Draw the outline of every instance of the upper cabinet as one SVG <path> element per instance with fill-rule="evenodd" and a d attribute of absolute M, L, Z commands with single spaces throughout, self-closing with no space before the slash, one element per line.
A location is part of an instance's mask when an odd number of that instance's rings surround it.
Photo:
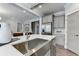
<path fill-rule="evenodd" d="M 43 23 L 45 23 L 52 22 L 53 16 L 51 15 L 46 15 L 48 16 L 44 16 L 42 22 Z"/>
<path fill-rule="evenodd" d="M 62 16 L 55 16 L 54 19 L 54 27 L 56 28 L 60 28 L 65 27 L 65 16 L 64 15 Z"/>

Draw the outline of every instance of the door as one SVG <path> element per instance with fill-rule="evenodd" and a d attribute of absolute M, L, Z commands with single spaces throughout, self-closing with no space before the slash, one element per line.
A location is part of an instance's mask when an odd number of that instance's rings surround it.
<path fill-rule="evenodd" d="M 39 34 L 39 21 L 36 21 L 31 23 L 32 31 L 33 34 Z"/>
<path fill-rule="evenodd" d="M 31 24 L 32 30 L 33 35 L 35 32 L 35 23 L 33 21 Z"/>
<path fill-rule="evenodd" d="M 39 21 L 35 22 L 36 27 L 35 25 L 36 30 L 35 28 L 36 31 L 36 34 L 39 34 Z"/>
<path fill-rule="evenodd" d="M 74 52 L 78 54 L 79 54 L 79 11 L 77 12 L 76 12 L 72 14 L 67 17 L 67 36 L 68 42 L 67 40 L 68 44 L 67 42 L 68 49 L 69 49 Z"/>

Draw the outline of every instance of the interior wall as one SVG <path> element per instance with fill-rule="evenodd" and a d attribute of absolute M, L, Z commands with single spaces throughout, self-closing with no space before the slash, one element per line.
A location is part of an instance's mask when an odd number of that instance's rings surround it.
<path fill-rule="evenodd" d="M 70 4 L 66 4 L 65 7 L 65 15 L 68 15 L 73 13 L 79 10 L 79 3 L 68 3 Z"/>
<path fill-rule="evenodd" d="M 17 33 L 17 24 L 19 23 L 23 24 L 22 26 L 22 30 L 21 32 L 25 31 L 24 30 L 24 27 L 23 25 L 26 24 L 29 24 L 29 32 L 33 31 L 31 29 L 31 22 L 38 21 L 40 19 L 30 19 L 32 20 L 23 21 L 23 22 L 19 20 L 20 21 L 16 20 L 6 20 L 8 21 L 5 20 L 0 22 L 5 22 L 9 24 L 10 26 L 11 32 L 15 33 L 16 31 Z"/>
<path fill-rule="evenodd" d="M 29 24 L 29 32 L 32 32 L 31 25 L 31 23 L 35 21 L 39 21 L 39 18 L 35 19 L 33 19 L 25 21 L 24 24 Z"/>
<path fill-rule="evenodd" d="M 12 33 L 13 31 L 13 33 L 17 32 L 17 25 L 18 23 L 22 23 L 22 22 L 14 20 L 9 20 L 5 21 L 2 21 L 8 23 L 10 27 Z"/>

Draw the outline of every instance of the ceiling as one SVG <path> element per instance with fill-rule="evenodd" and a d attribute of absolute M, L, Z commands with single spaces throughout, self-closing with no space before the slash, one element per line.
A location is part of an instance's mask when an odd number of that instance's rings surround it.
<path fill-rule="evenodd" d="M 30 9 L 31 8 L 39 4 L 40 3 L 16 3 L 18 4 Z"/>
<path fill-rule="evenodd" d="M 53 13 L 61 11 L 64 11 L 64 7 L 65 3 L 15 3 L 17 4 L 11 3 L 0 3 L 0 17 L 2 17 L 2 20 L 15 20 L 24 21 L 36 18 L 38 18 L 37 14 L 41 16 L 45 15 L 46 14 Z M 40 5 L 43 7 L 41 8 L 37 7 Z M 30 11 L 29 12 L 29 10 L 30 10 Z"/>
<path fill-rule="evenodd" d="M 25 8 L 29 8 L 33 10 L 33 11 L 37 13 L 41 16 L 46 15 L 44 14 L 55 13 L 60 11 L 64 11 L 64 7 L 65 3 L 23 3 L 25 4 L 18 3 Z M 41 7 L 43 8 L 39 8 L 39 5 L 43 6 Z"/>
<path fill-rule="evenodd" d="M 34 14 L 20 7 L 15 4 L 9 3 L 0 3 L 0 17 L 2 17 L 2 20 L 16 20 L 23 21 L 28 20 L 39 17 Z"/>

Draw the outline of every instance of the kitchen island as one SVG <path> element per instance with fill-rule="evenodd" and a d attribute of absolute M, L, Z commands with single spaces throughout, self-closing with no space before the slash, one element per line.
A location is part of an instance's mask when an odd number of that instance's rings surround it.
<path fill-rule="evenodd" d="M 48 50 L 53 53 L 54 52 L 53 47 L 54 47 L 54 39 L 55 39 L 55 36 L 51 35 L 49 36 L 49 35 L 30 35 L 30 37 L 27 39 L 27 36 L 20 36 L 20 37 L 15 37 L 15 38 L 19 38 L 20 39 L 14 42 L 11 42 L 12 43 L 6 44 L 6 45 L 0 47 L 0 56 L 40 56 L 43 55 L 44 56 L 45 54 L 44 53 L 46 53 L 47 54 L 47 52 L 44 52 L 44 51 L 48 51 Z M 33 43 L 33 47 L 32 44 L 30 44 L 31 47 L 31 49 L 29 49 L 27 50 L 27 47 L 25 51 L 25 47 L 22 47 L 22 46 L 26 46 L 28 42 L 32 42 L 35 41 L 38 42 L 38 43 Z M 23 51 L 17 49 L 19 44 L 19 49 L 21 48 L 21 49 L 24 49 Z M 54 55 L 50 53 L 50 55 Z M 40 43 L 40 45 L 38 43 Z M 34 46 L 35 44 L 36 46 Z M 50 51 L 49 49 L 51 49 Z M 28 46 L 29 47 L 29 45 Z M 32 48 L 34 48 L 32 49 Z M 50 48 L 48 49 L 48 48 Z M 27 52 L 25 53 L 25 52 Z M 27 43 L 26 42 L 27 42 Z M 44 43 L 43 43 L 44 42 Z M 37 47 L 36 46 L 37 46 Z M 22 47 L 22 48 L 21 48 Z"/>

